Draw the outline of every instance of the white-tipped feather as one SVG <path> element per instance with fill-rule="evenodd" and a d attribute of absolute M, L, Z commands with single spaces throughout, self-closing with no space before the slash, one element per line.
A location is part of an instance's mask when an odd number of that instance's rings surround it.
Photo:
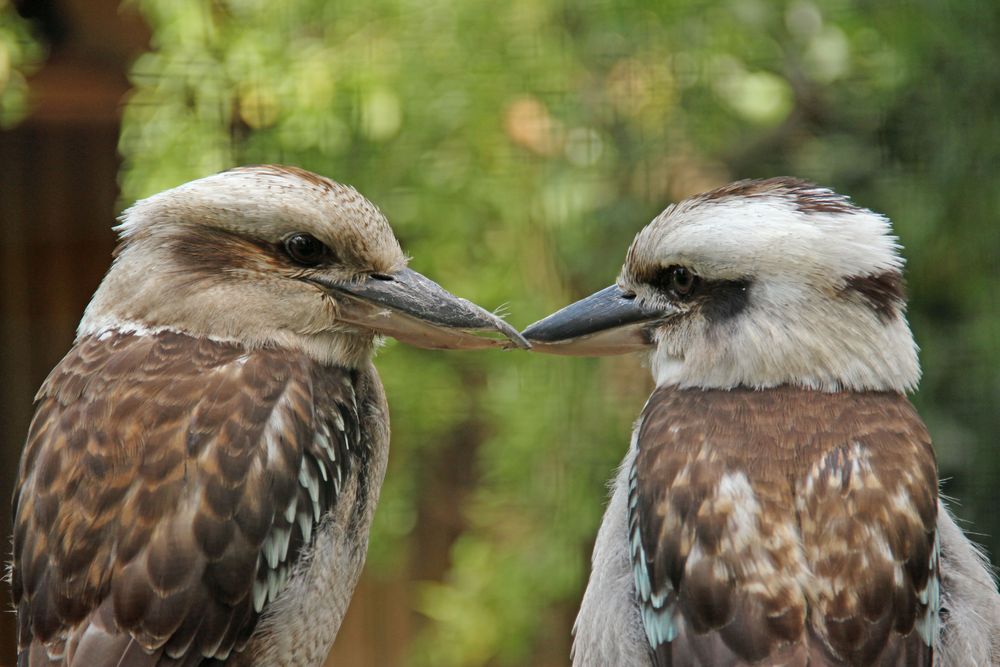
<path fill-rule="evenodd" d="M 907 323 L 901 285 L 903 262 L 899 244 L 887 218 L 857 206 L 838 194 L 792 179 L 740 182 L 671 206 L 636 236 L 618 282 L 621 288 L 652 304 L 669 298 L 650 276 L 673 266 L 684 266 L 705 281 L 746 285 L 746 299 L 733 316 L 713 319 L 682 299 L 672 305 L 684 314 L 667 319 L 653 330 L 652 372 L 658 386 L 691 389 L 766 388 L 789 385 L 830 392 L 871 391 L 907 392 L 915 389 L 920 376 L 917 348 Z M 641 418 L 633 432 L 632 443 L 613 485 L 613 492 L 594 547 L 592 573 L 574 627 L 573 666 L 652 665 L 648 646 L 672 642 L 693 629 L 683 627 L 686 616 L 669 617 L 665 594 L 673 592 L 669 578 L 654 592 L 645 570 L 648 559 L 637 523 L 628 524 L 637 511 L 635 474 L 630 475 L 637 457 Z M 928 607 L 914 626 L 925 646 L 934 644 L 934 667 L 987 667 L 1000 664 L 1000 598 L 987 559 L 962 533 L 943 504 L 938 504 L 934 545 L 927 564 L 932 576 L 914 597 Z M 840 459 L 823 459 L 796 490 L 798 513 L 808 521 L 807 497 L 820 493 L 819 479 L 825 479 L 825 493 L 875 491 L 879 485 L 863 445 L 855 440 Z M 751 486 L 738 472 L 724 476 L 718 494 L 736 522 L 726 526 L 727 546 L 754 535 L 752 514 L 758 511 Z M 917 502 L 904 487 L 885 501 L 900 518 L 913 514 Z M 867 557 L 895 559 L 885 536 L 878 533 Z M 696 566 L 701 553 L 697 539 L 686 554 L 686 571 Z M 802 527 L 789 526 L 780 537 L 797 545 Z M 903 565 L 897 562 L 892 572 L 893 586 L 903 584 Z M 671 484 L 684 488 L 693 484 L 680 470 Z M 821 475 L 826 464 L 842 467 L 837 474 Z M 660 518 L 672 510 L 662 505 L 651 510 Z M 681 659 L 690 658 L 690 637 L 681 652 Z M 808 576 L 798 583 L 805 589 L 814 585 Z M 703 427 L 711 432 L 711 413 Z M 766 451 L 759 465 L 769 466 Z"/>

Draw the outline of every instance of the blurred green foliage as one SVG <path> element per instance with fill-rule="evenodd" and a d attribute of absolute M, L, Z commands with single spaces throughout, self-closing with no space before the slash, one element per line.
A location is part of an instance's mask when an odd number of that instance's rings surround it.
<path fill-rule="evenodd" d="M 25 75 L 31 72 L 38 63 L 42 53 L 41 45 L 32 37 L 29 25 L 19 17 L 9 0 L 0 0 L 0 129 L 7 127 L 21 119 L 27 110 L 27 84 Z"/>
<path fill-rule="evenodd" d="M 321 0 L 134 0 L 153 28 L 153 49 L 135 63 L 121 138 L 123 198 L 128 201 L 238 163 L 291 162 L 355 186 L 384 209 L 418 270 L 487 307 L 505 303 L 519 327 L 613 280 L 632 235 L 671 201 L 736 178 L 792 174 L 827 184 L 892 217 L 910 259 L 911 316 L 927 370 L 917 402 L 936 439 L 946 491 L 962 499 L 959 515 L 972 519 L 997 553 L 1000 409 L 1000 312 L 998 305 L 1000 177 L 999 3 L 990 0 L 723 2 L 510 0 L 504 3 L 428 0 L 372 0 L 350 3 Z M 458 479 L 455 496 L 434 499 L 456 508 L 462 520 L 440 576 L 418 584 L 417 607 L 427 618 L 411 651 L 413 665 L 525 664 L 557 632 L 562 642 L 587 574 L 589 549 L 603 509 L 606 482 L 627 447 L 629 428 L 649 389 L 648 374 L 633 359 L 577 360 L 508 353 L 428 353 L 392 343 L 377 361 L 389 394 L 394 422 L 392 462 L 372 541 L 371 561 L 385 573 L 429 557 L 408 536 L 429 510 L 424 496 L 443 476 Z"/>

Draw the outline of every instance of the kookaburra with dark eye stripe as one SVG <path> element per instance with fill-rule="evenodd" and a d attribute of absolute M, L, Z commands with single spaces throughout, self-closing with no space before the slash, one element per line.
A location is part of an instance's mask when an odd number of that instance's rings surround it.
<path fill-rule="evenodd" d="M 905 396 L 919 381 L 917 350 L 906 320 L 901 258 L 887 219 L 825 189 L 792 178 L 738 182 L 669 207 L 634 238 L 617 283 L 534 324 L 523 333 L 538 351 L 591 356 L 649 349 L 656 387 L 637 422 L 594 548 L 592 573 L 575 626 L 573 665 L 738 666 L 986 666 L 1000 663 L 1000 599 L 983 557 L 958 528 L 938 499 L 936 465 L 928 432 Z"/>
<path fill-rule="evenodd" d="M 503 344 L 473 332 L 500 333 L 523 347 L 523 339 L 503 321 L 406 267 L 406 260 L 383 214 L 355 190 L 296 168 L 261 166 L 233 170 L 183 185 L 139 202 L 124 214 L 115 260 L 83 316 L 73 348 L 53 370 L 38 393 L 14 497 L 13 595 L 18 617 L 18 665 L 80 667 L 235 665 L 320 665 L 329 651 L 359 576 L 388 455 L 389 425 L 385 396 L 370 358 L 381 334 L 430 348 L 484 348 Z"/>

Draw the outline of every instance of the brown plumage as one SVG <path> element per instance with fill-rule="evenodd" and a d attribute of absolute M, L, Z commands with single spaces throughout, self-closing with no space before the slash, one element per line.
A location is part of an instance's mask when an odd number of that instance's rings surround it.
<path fill-rule="evenodd" d="M 592 572 L 574 628 L 574 667 L 616 665 L 688 667 L 961 667 L 1000 664 L 1000 596 L 984 559 L 938 501 L 935 460 L 928 433 L 905 396 L 920 380 L 917 348 L 907 322 L 902 258 L 888 219 L 832 191 L 794 178 L 737 182 L 672 205 L 636 235 L 616 283 L 531 325 L 523 334 L 540 350 L 561 354 L 602 355 L 646 350 L 656 386 L 636 426 L 594 546 Z"/>
<path fill-rule="evenodd" d="M 383 391 L 370 359 L 381 334 L 425 347 L 478 349 L 502 344 L 475 332 L 496 332 L 523 343 L 507 323 L 407 268 L 405 257 L 384 216 L 357 191 L 297 168 L 265 166 L 233 170 L 188 183 L 141 201 L 124 214 L 115 261 L 84 314 L 74 346 L 41 387 L 23 456 L 14 501 L 13 595 L 18 617 L 19 666 L 112 667 L 221 665 L 311 667 L 324 662 L 359 577 L 388 456 L 389 424 Z"/>
<path fill-rule="evenodd" d="M 79 664 L 98 664 L 106 651 L 121 655 L 132 638 L 147 652 L 132 650 L 124 664 L 156 664 L 162 654 L 187 665 L 207 655 L 223 659 L 246 644 L 264 603 L 275 597 L 302 549 L 310 544 L 320 521 L 335 503 L 365 507 L 365 476 L 356 473 L 385 429 L 361 431 L 359 414 L 386 412 L 375 377 L 319 364 L 304 355 L 266 349 L 255 350 L 171 332 L 146 336 L 119 334 L 81 339 L 50 375 L 40 390 L 15 493 L 14 596 L 19 613 L 19 645 L 30 649 L 29 664 L 37 664 L 39 652 L 63 653 L 68 664 L 82 651 L 91 658 Z M 94 620 L 104 629 L 102 635 L 83 636 Z"/>
<path fill-rule="evenodd" d="M 677 637 L 654 648 L 656 665 L 931 665 L 931 648 L 916 626 L 934 614 L 925 593 L 935 564 L 936 466 L 927 431 L 906 398 L 894 392 L 826 393 L 788 387 L 758 391 L 660 388 L 649 399 L 640 421 L 629 522 L 633 538 L 642 541 L 635 565 L 649 575 L 651 592 L 639 603 L 671 626 Z"/>

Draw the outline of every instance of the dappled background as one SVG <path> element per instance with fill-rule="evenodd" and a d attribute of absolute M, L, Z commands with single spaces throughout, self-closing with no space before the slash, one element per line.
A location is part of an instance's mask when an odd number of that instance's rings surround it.
<path fill-rule="evenodd" d="M 892 218 L 909 260 L 910 320 L 922 349 L 924 380 L 915 400 L 935 439 L 945 491 L 980 543 L 1000 554 L 1000 298 L 1000 113 L 1000 4 L 993 0 L 641 2 L 574 1 L 296 0 L 132 0 L 120 10 L 113 0 L 0 1 L 0 276 L 0 348 L 3 496 L 7 498 L 36 387 L 69 345 L 75 324 L 110 259 L 112 216 L 137 198 L 237 164 L 271 162 L 292 163 L 355 186 L 385 211 L 417 269 L 485 307 L 501 307 L 518 328 L 613 281 L 634 233 L 673 200 L 740 178 L 791 174 L 823 183 Z M 369 565 L 332 659 L 350 665 L 561 665 L 567 662 L 569 634 L 611 474 L 627 446 L 629 429 L 651 386 L 639 359 L 565 359 L 504 352 L 444 353 L 421 351 L 390 342 L 376 360 L 391 402 L 393 434 L 390 468 L 372 536 Z M 2 663 L 11 660 L 11 619 L 5 616 Z"/>

